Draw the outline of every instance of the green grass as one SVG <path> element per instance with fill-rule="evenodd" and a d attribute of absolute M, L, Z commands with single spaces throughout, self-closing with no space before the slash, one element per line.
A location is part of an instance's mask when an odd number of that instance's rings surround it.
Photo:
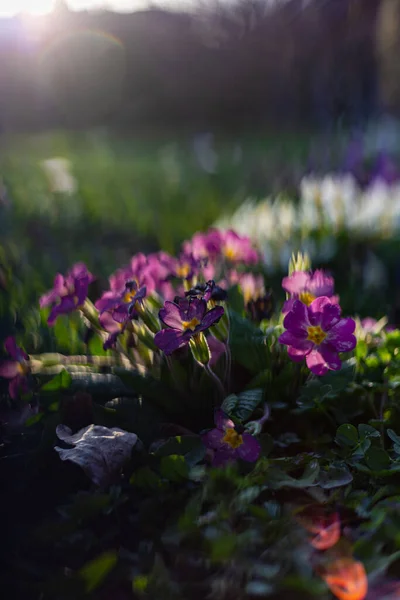
<path fill-rule="evenodd" d="M 2 304 L 12 305 L 17 312 L 24 310 L 51 284 L 55 272 L 67 269 L 74 261 L 84 260 L 95 273 L 103 277 L 122 264 L 135 252 L 162 249 L 172 252 L 177 251 L 182 241 L 198 230 L 205 230 L 224 212 L 231 212 L 248 197 L 265 197 L 280 182 L 279 177 L 291 164 L 305 164 L 309 146 L 307 136 L 260 136 L 256 138 L 242 135 L 240 139 L 217 137 L 215 145 L 219 156 L 218 171 L 211 175 L 199 167 L 192 149 L 192 136 L 180 134 L 174 138 L 165 134 L 159 136 L 133 137 L 115 136 L 102 130 L 84 133 L 59 132 L 13 136 L 3 139 L 0 148 L 0 173 L 7 187 L 12 203 L 11 210 L 2 212 L 0 227 L 3 270 L 13 277 L 8 285 L 8 297 Z M 72 196 L 51 193 L 40 161 L 61 156 L 71 162 L 73 176 L 78 180 L 78 192 Z M 238 142 L 242 147 L 242 157 L 239 163 L 234 162 L 234 147 Z M 162 155 L 169 152 L 173 157 L 174 169 L 163 163 Z"/>

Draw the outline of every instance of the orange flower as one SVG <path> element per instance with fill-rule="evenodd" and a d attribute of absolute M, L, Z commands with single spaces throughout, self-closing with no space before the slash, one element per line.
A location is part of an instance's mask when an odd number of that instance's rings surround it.
<path fill-rule="evenodd" d="M 299 522 L 304 526 L 307 531 L 313 535 L 310 542 L 313 547 L 318 550 L 326 550 L 336 544 L 340 537 L 341 529 L 340 518 L 337 512 L 329 514 L 325 514 L 325 510 L 318 506 L 313 506 L 305 510 L 298 518 Z"/>
<path fill-rule="evenodd" d="M 340 600 L 362 600 L 366 597 L 368 590 L 368 579 L 363 564 L 351 558 L 342 558 L 335 561 L 328 566 L 322 577 L 325 581 L 334 595 Z"/>

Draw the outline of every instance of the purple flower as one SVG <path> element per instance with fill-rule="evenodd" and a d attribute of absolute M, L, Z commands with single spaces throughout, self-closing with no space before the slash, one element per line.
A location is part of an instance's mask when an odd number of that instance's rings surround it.
<path fill-rule="evenodd" d="M 9 393 L 11 398 L 16 399 L 21 394 L 27 393 L 29 389 L 27 376 L 30 374 L 29 357 L 24 351 L 24 350 L 17 346 L 14 337 L 9 337 L 5 340 L 4 347 L 13 360 L 0 361 L 0 376 L 10 380 L 9 385 Z"/>
<path fill-rule="evenodd" d="M 198 258 L 196 259 L 193 254 L 181 253 L 178 259 L 177 258 L 171 266 L 171 275 L 185 280 L 190 280 L 196 275 L 197 275 L 202 265 L 202 260 Z"/>
<path fill-rule="evenodd" d="M 338 296 L 334 296 L 334 279 L 322 270 L 317 270 L 313 272 L 299 271 L 293 272 L 290 276 L 283 278 L 282 283 L 283 289 L 290 294 L 291 298 L 285 302 L 282 311 L 285 314 L 290 311 L 294 304 L 294 300 L 298 299 L 308 306 L 318 297 L 325 296 L 331 299 L 331 302 L 337 304 L 339 300 Z"/>
<path fill-rule="evenodd" d="M 204 445 L 213 451 L 213 455 L 212 466 L 218 467 L 223 466 L 228 463 L 240 459 L 250 462 L 255 462 L 259 457 L 261 450 L 259 442 L 251 435 L 245 432 L 243 426 L 237 426 L 227 417 L 223 411 L 219 409 L 215 414 L 215 423 L 216 427 L 201 436 Z"/>
<path fill-rule="evenodd" d="M 47 322 L 49 326 L 53 326 L 58 316 L 62 314 L 67 314 L 74 311 L 82 305 L 87 297 L 89 284 L 94 280 L 93 276 L 87 269 L 83 263 L 77 263 L 72 268 L 65 276 L 57 274 L 54 280 L 54 288 L 40 298 L 40 307 L 52 306 Z"/>
<path fill-rule="evenodd" d="M 193 237 L 191 241 L 184 242 L 183 247 L 184 253 L 191 254 L 196 258 L 208 258 L 212 260 L 216 259 L 221 255 L 222 245 L 222 233 L 217 229 L 211 228 L 205 233 L 197 232 Z"/>
<path fill-rule="evenodd" d="M 207 301 L 197 298 L 179 299 L 175 302 L 166 301 L 163 308 L 159 312 L 160 319 L 168 328 L 162 330 L 155 335 L 154 341 L 156 345 L 168 355 L 179 348 L 189 343 L 190 339 L 194 336 L 210 327 L 220 319 L 224 313 L 223 307 L 219 306 L 207 311 Z"/>
<path fill-rule="evenodd" d="M 126 282 L 123 291 L 117 292 L 105 292 L 102 297 L 95 304 L 101 315 L 107 311 L 112 311 L 112 316 L 114 320 L 122 323 L 133 316 L 136 309 L 137 303 L 141 303 L 146 295 L 146 285 L 139 288 L 137 283 L 135 280 Z"/>
<path fill-rule="evenodd" d="M 226 290 L 215 284 L 214 280 L 210 280 L 205 283 L 198 284 L 193 288 L 185 293 L 185 296 L 193 298 L 195 297 L 204 299 L 207 303 L 210 302 L 214 304 L 219 301 L 225 301 L 227 298 L 227 294 Z"/>
<path fill-rule="evenodd" d="M 290 358 L 295 362 L 299 362 L 306 358 L 306 363 L 309 369 L 316 375 L 324 375 L 329 370 L 338 370 L 342 367 L 338 353 L 352 351 L 355 347 L 357 342 L 353 333 L 355 329 L 355 321 L 350 318 L 341 318 L 341 308 L 330 299 L 324 296 L 316 299 L 308 306 L 299 300 L 295 300 L 292 308 L 286 315 L 283 323 L 286 330 L 279 338 L 280 343 L 287 345 Z"/>
<path fill-rule="evenodd" d="M 253 247 L 250 238 L 246 236 L 240 236 L 232 230 L 222 233 L 222 248 L 221 248 L 223 256 L 232 263 L 256 264 L 260 259 L 258 252 Z"/>
<path fill-rule="evenodd" d="M 208 365 L 212 368 L 217 364 L 221 356 L 225 354 L 226 348 L 225 344 L 216 338 L 212 335 L 209 335 L 207 338 L 208 345 L 211 353 L 211 358 Z"/>

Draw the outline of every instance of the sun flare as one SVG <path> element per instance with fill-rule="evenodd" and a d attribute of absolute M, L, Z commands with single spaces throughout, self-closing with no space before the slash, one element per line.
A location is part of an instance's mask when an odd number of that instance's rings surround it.
<path fill-rule="evenodd" d="M 52 11 L 54 4 L 54 0 L 0 0 L 0 17 L 9 17 L 19 13 L 25 13 L 33 15 L 42 15 Z"/>

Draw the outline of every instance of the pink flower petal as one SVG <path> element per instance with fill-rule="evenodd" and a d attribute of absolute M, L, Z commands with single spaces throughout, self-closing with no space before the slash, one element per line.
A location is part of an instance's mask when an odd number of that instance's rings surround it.
<path fill-rule="evenodd" d="M 234 424 L 232 420 L 225 414 L 223 410 L 219 409 L 215 411 L 214 417 L 214 421 L 217 428 L 223 432 L 228 428 L 234 428 Z"/>
<path fill-rule="evenodd" d="M 327 344 L 323 344 L 317 349 L 316 347 L 306 358 L 306 363 L 309 369 L 315 374 L 319 376 L 326 374 L 330 370 L 339 370 L 341 367 L 341 362 L 337 352 Z"/>
<path fill-rule="evenodd" d="M 243 444 L 237 448 L 237 455 L 243 460 L 250 462 L 255 462 L 258 458 L 261 452 L 261 447 L 257 439 L 251 435 L 247 433 L 242 433 L 243 440 Z"/>
<path fill-rule="evenodd" d="M 183 337 L 182 333 L 179 332 L 173 329 L 163 329 L 156 334 L 154 338 L 154 342 L 166 355 L 170 354 L 174 351 L 188 343 L 190 336 L 187 338 Z"/>
<path fill-rule="evenodd" d="M 310 274 L 304 271 L 296 271 L 287 277 L 283 278 L 282 282 L 282 286 L 284 290 L 291 294 L 298 295 L 307 288 L 311 278 Z"/>
<path fill-rule="evenodd" d="M 290 346 L 288 348 L 288 356 L 295 362 L 301 362 L 312 350 L 313 346 L 312 342 L 310 347 L 306 349 L 305 348 L 301 349 L 294 348 Z"/>
<path fill-rule="evenodd" d="M 218 428 L 214 428 L 201 436 L 202 441 L 204 445 L 208 448 L 215 449 L 219 449 L 223 446 L 222 439 L 225 434 L 223 430 Z"/>
<path fill-rule="evenodd" d="M 314 345 L 311 341 L 307 340 L 307 331 L 302 331 L 301 335 L 295 334 L 287 330 L 277 339 L 280 343 L 300 349 L 307 347 L 310 348 Z"/>
<path fill-rule="evenodd" d="M 339 322 L 341 310 L 339 305 L 333 304 L 329 298 L 325 296 L 317 298 L 309 305 L 309 316 L 311 324 L 315 326 L 320 325 L 325 332 Z"/>
<path fill-rule="evenodd" d="M 284 327 L 299 337 L 303 335 L 310 323 L 308 315 L 308 307 L 299 300 L 295 300 L 292 308 L 290 312 L 286 314 L 283 323 Z"/>
<path fill-rule="evenodd" d="M 215 323 L 223 316 L 224 312 L 224 308 L 221 306 L 216 306 L 205 314 L 202 320 L 201 327 L 199 327 L 198 331 L 204 330 L 210 327 Z"/>
<path fill-rule="evenodd" d="M 171 328 L 176 329 L 182 331 L 183 329 L 181 314 L 179 307 L 175 303 L 168 301 L 166 301 L 163 308 L 159 312 L 159 316 L 162 321 Z"/>
<path fill-rule="evenodd" d="M 0 364 L 0 376 L 8 379 L 12 379 L 18 375 L 19 371 L 19 363 L 16 361 L 11 361 L 7 360 L 5 361 L 1 361 Z"/>
<path fill-rule="evenodd" d="M 357 343 L 356 337 L 353 334 L 355 327 L 355 321 L 350 318 L 343 318 L 329 331 L 326 341 L 334 347 L 339 352 L 345 352 L 353 350 Z"/>

